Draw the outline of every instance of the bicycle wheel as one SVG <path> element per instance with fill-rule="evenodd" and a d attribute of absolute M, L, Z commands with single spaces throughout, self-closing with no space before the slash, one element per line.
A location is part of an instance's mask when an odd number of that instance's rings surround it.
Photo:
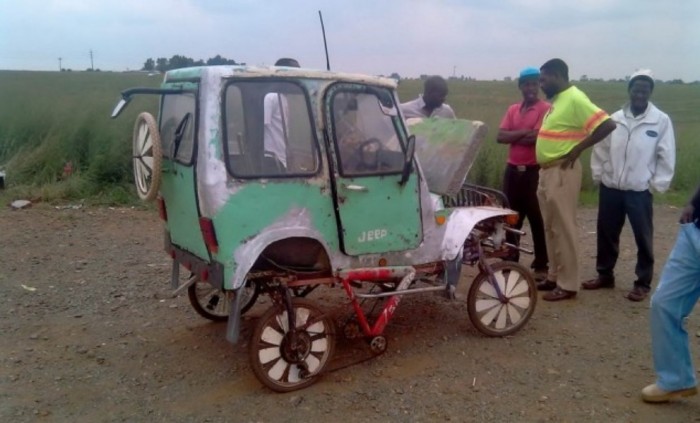
<path fill-rule="evenodd" d="M 534 311 L 537 300 L 536 285 L 532 274 L 520 264 L 504 261 L 491 265 L 499 289 L 505 296 L 504 300 L 499 299 L 495 289 L 484 272 L 479 273 L 473 282 L 468 294 L 468 314 L 473 325 L 482 333 L 489 336 L 505 336 L 514 333 L 527 323 Z"/>
<path fill-rule="evenodd" d="M 325 368 L 333 354 L 335 342 L 335 329 L 333 320 L 320 311 L 311 301 L 294 297 L 292 304 L 296 319 L 296 347 L 291 343 L 287 312 L 283 307 L 276 305 L 272 307 L 259 318 L 253 334 L 249 350 L 251 366 L 257 379 L 271 390 L 278 392 L 288 392 L 306 387 L 314 383 Z"/>

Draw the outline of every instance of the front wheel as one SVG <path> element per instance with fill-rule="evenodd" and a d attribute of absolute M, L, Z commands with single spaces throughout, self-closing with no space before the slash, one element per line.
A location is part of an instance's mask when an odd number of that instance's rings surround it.
<path fill-rule="evenodd" d="M 257 379 L 271 390 L 278 392 L 288 392 L 307 387 L 316 381 L 332 357 L 335 341 L 335 327 L 332 319 L 323 313 L 309 300 L 294 297 L 292 305 L 296 318 L 296 344 L 293 343 L 287 313 L 284 307 L 275 304 L 260 317 L 253 333 L 249 352 L 252 369 Z"/>
<path fill-rule="evenodd" d="M 525 267 L 516 263 L 504 261 L 491 265 L 498 288 L 505 298 L 501 300 L 486 273 L 482 272 L 477 275 L 470 288 L 467 301 L 469 317 L 473 325 L 482 333 L 489 336 L 506 336 L 514 333 L 527 323 L 534 311 L 537 299 L 537 291 L 535 281 L 531 273 Z"/>

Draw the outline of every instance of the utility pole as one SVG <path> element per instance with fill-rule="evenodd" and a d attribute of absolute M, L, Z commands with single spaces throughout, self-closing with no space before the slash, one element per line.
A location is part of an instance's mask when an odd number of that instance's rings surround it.
<path fill-rule="evenodd" d="M 457 65 L 453 66 L 453 75 L 451 76 L 456 77 L 456 66 Z"/>
<path fill-rule="evenodd" d="M 62 58 L 60 57 L 58 58 L 59 64 L 59 71 L 62 71 Z"/>
<path fill-rule="evenodd" d="M 92 48 L 89 52 L 90 56 L 91 64 L 91 70 L 94 71 L 93 54 Z"/>

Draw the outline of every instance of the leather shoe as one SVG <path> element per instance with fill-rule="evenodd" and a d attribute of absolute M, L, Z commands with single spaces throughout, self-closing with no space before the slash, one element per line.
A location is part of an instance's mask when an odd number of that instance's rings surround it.
<path fill-rule="evenodd" d="M 554 290 L 543 295 L 542 299 L 546 301 L 558 301 L 576 298 L 577 292 L 564 290 L 557 286 Z"/>
<path fill-rule="evenodd" d="M 536 286 L 538 291 L 550 291 L 554 290 L 557 286 L 556 282 L 544 279 L 546 280 L 539 282 L 538 282 Z"/>
<path fill-rule="evenodd" d="M 631 301 L 638 302 L 642 301 L 647 297 L 648 293 L 646 289 L 636 286 L 626 295 L 627 299 Z"/>
<path fill-rule="evenodd" d="M 534 273 L 535 281 L 537 282 L 541 282 L 547 279 L 548 271 L 547 269 L 536 269 L 532 272 Z"/>
<path fill-rule="evenodd" d="M 675 398 L 692 396 L 697 394 L 697 387 L 692 387 L 674 391 L 666 391 L 660 388 L 656 384 L 652 384 L 645 387 L 641 392 L 642 400 L 646 402 L 655 403 L 660 403 L 667 402 Z"/>
<path fill-rule="evenodd" d="M 602 288 L 614 288 L 615 284 L 614 279 L 604 278 L 600 277 L 586 281 L 582 283 L 582 288 L 588 290 L 596 290 Z"/>

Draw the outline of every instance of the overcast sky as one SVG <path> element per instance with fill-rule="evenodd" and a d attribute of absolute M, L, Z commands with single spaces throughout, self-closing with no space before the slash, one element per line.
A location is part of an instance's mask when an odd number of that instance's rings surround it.
<path fill-rule="evenodd" d="M 94 55 L 94 66 L 103 70 L 140 69 L 147 58 L 170 57 L 176 54 L 204 60 L 217 55 L 254 65 L 270 65 L 280 56 L 296 57 L 305 68 L 326 68 L 318 12 L 323 12 L 333 70 L 374 74 L 398 73 L 402 76 L 416 76 L 420 74 L 461 75 L 484 79 L 501 79 L 506 76 L 516 76 L 520 68 L 530 65 L 539 66 L 548 59 L 558 56 L 569 63 L 571 78 L 588 77 L 621 78 L 639 68 L 651 68 L 658 79 L 700 80 L 700 0 L 291 0 L 0 0 L 0 69 L 58 70 L 60 56 L 65 69 L 83 70 L 90 67 L 90 49 Z"/>

